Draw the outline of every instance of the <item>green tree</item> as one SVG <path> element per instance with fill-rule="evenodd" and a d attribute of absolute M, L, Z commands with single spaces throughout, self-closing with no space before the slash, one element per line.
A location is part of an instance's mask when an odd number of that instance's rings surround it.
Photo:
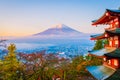
<path fill-rule="evenodd" d="M 99 50 L 103 48 L 103 40 L 97 40 L 93 49 L 94 50 Z"/>
<path fill-rule="evenodd" d="M 8 55 L 5 56 L 3 60 L 0 61 L 0 79 L 5 80 L 22 80 L 22 79 L 20 71 L 21 68 L 20 67 L 21 63 L 19 62 L 16 56 L 15 49 L 16 51 L 16 46 L 14 44 L 10 44 L 10 46 L 8 46 L 8 51 L 9 51 Z"/>
<path fill-rule="evenodd" d="M 108 45 L 109 44 L 109 40 L 108 39 L 104 39 L 103 42 L 104 45 Z"/>

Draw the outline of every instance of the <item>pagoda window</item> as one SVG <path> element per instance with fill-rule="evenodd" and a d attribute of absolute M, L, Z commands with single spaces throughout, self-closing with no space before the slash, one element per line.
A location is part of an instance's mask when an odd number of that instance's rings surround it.
<path fill-rule="evenodd" d="M 118 26 L 119 22 L 117 22 L 119 21 L 115 22 L 115 27 L 118 28 Z"/>
<path fill-rule="evenodd" d="M 114 66 L 118 66 L 119 64 L 118 65 L 118 60 L 116 59 L 114 59 Z"/>
<path fill-rule="evenodd" d="M 108 64 L 111 65 L 111 60 L 108 60 Z"/>
<path fill-rule="evenodd" d="M 115 45 L 118 45 L 118 40 L 115 40 Z"/>
<path fill-rule="evenodd" d="M 112 41 L 110 39 L 109 44 L 109 46 L 113 47 L 112 46 Z"/>
<path fill-rule="evenodd" d="M 120 22 L 116 21 L 115 24 L 118 25 L 119 23 Z"/>
<path fill-rule="evenodd" d="M 104 61 L 106 61 L 106 58 L 103 58 Z"/>
<path fill-rule="evenodd" d="M 118 40 L 118 36 L 114 36 L 114 46 L 117 47 L 118 47 L 119 41 Z"/>
<path fill-rule="evenodd" d="M 110 28 L 114 27 L 112 26 L 114 25 L 110 24 Z"/>

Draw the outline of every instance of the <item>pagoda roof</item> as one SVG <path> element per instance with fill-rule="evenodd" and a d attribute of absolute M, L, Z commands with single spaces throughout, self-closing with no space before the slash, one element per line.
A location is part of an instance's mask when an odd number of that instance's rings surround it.
<path fill-rule="evenodd" d="M 120 28 L 116 28 L 115 30 L 108 30 L 104 31 L 106 32 L 110 35 L 120 35 Z"/>
<path fill-rule="evenodd" d="M 119 69 L 115 71 L 111 76 L 104 80 L 120 80 L 120 70 Z"/>
<path fill-rule="evenodd" d="M 104 55 L 110 58 L 120 58 L 120 49 L 117 49 L 113 51 L 105 54 Z"/>
<path fill-rule="evenodd" d="M 92 35 L 89 37 L 95 37 L 103 35 L 103 33 L 99 34 Z"/>
<path fill-rule="evenodd" d="M 105 33 L 100 33 L 102 34 L 91 35 L 90 38 L 91 36 L 91 40 L 101 39 L 106 38 L 105 35 Z"/>
<path fill-rule="evenodd" d="M 116 17 L 120 17 L 120 10 L 116 10 L 106 9 L 106 10 L 102 17 L 101 17 L 97 20 L 91 21 L 93 22 L 92 25 L 105 24 L 109 24 L 109 20 L 110 21 L 116 18 Z"/>
<path fill-rule="evenodd" d="M 105 30 L 105 32 L 100 34 L 91 35 L 90 38 L 91 36 L 91 40 L 94 40 L 108 38 L 106 37 L 105 36 L 106 33 L 109 37 L 110 36 L 119 35 L 120 37 L 120 28 L 117 28 L 113 30 Z"/>
<path fill-rule="evenodd" d="M 112 12 L 120 14 L 120 10 L 118 9 L 119 10 L 107 9 L 109 12 Z"/>
<path fill-rule="evenodd" d="M 90 54 L 98 56 L 103 56 L 103 55 L 114 51 L 116 48 L 102 48 L 104 49 L 96 50 L 88 51 Z"/>
<path fill-rule="evenodd" d="M 114 69 L 101 65 L 103 66 L 87 66 L 86 69 L 98 80 L 103 80 L 109 77 L 113 74 L 114 74 L 115 70 Z"/>

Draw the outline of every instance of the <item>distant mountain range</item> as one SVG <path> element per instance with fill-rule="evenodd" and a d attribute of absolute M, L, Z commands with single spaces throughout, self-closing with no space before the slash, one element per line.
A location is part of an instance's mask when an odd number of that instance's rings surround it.
<path fill-rule="evenodd" d="M 34 36 L 75 36 L 83 34 L 83 33 L 75 30 L 63 24 L 59 24 L 57 25 L 42 32 L 35 34 L 32 35 Z"/>

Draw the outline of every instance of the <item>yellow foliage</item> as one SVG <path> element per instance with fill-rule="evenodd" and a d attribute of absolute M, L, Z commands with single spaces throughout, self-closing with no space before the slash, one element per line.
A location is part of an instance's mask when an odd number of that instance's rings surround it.
<path fill-rule="evenodd" d="M 17 73 L 16 72 L 19 71 L 20 68 L 24 68 L 21 66 L 21 63 L 18 60 L 16 56 L 16 53 L 15 54 L 16 46 L 14 44 L 10 44 L 10 46 L 8 46 L 8 51 L 10 52 L 8 53 L 9 54 L 4 57 L 4 60 L 0 60 L 0 77 L 3 77 L 6 80 L 6 79 L 15 80 L 18 79 L 15 76 L 17 76 Z M 2 76 L 1 75 L 2 75 Z M 13 77 L 14 76 L 14 77 Z"/>
<path fill-rule="evenodd" d="M 81 70 L 85 70 L 86 65 L 87 65 L 86 61 L 85 61 L 81 63 L 75 68 L 79 71 Z"/>

